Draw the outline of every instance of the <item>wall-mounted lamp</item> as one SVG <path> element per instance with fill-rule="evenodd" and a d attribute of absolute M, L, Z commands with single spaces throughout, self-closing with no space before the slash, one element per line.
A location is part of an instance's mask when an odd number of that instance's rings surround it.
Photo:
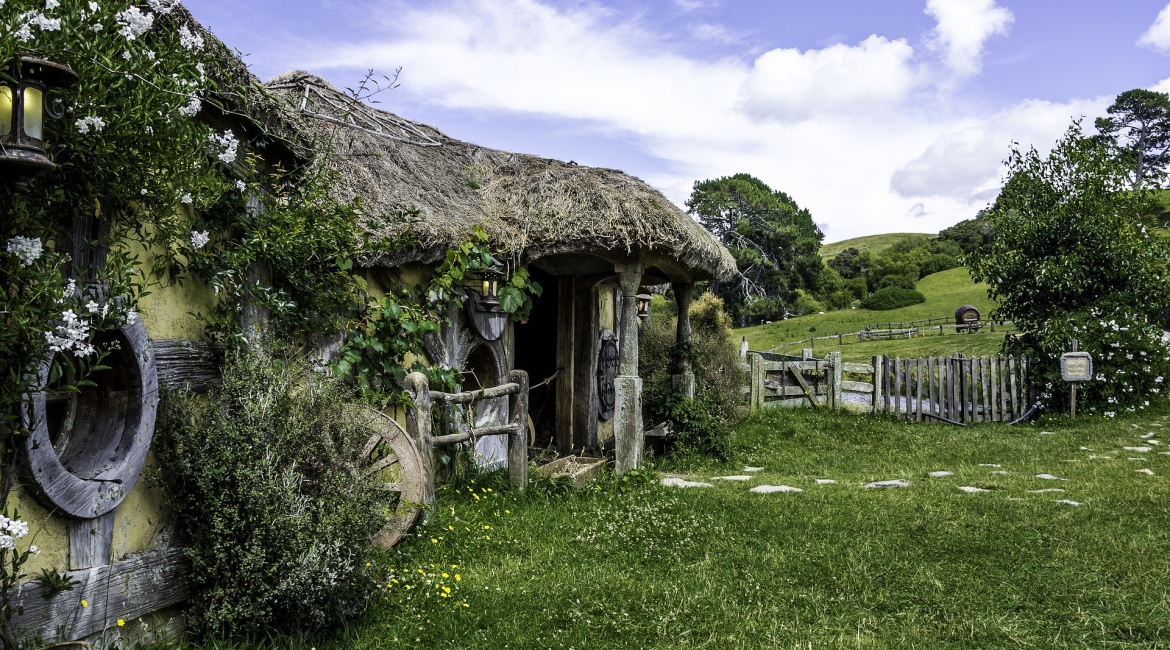
<path fill-rule="evenodd" d="M 650 294 L 639 294 L 636 296 L 637 306 L 637 316 L 644 321 L 650 318 L 652 297 Z"/>
<path fill-rule="evenodd" d="M 44 134 L 45 116 L 59 120 L 65 113 L 60 101 L 47 104 L 47 95 L 52 89 L 73 86 L 78 80 L 76 73 L 68 66 L 30 57 L 21 57 L 15 66 L 14 75 L 19 81 L 15 84 L 0 80 L 0 173 L 17 187 L 22 189 L 34 178 L 55 168 L 55 164 L 46 157 L 44 146 Z"/>

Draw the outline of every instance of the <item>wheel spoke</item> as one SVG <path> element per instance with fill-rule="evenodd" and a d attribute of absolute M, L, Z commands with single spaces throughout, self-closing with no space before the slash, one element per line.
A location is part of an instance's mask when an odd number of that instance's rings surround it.
<path fill-rule="evenodd" d="M 365 470 L 365 475 L 369 475 L 374 474 L 399 461 L 397 455 L 391 453 L 376 462 Z"/>

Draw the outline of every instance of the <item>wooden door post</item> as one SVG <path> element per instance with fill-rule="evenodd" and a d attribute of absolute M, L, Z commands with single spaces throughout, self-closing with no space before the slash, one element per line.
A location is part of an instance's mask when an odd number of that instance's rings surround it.
<path fill-rule="evenodd" d="M 619 284 L 622 293 L 620 345 L 619 352 L 619 375 L 615 380 L 615 414 L 614 425 L 616 458 L 615 470 L 619 475 L 640 466 L 644 437 L 642 414 L 642 388 L 641 379 L 638 375 L 639 351 L 639 328 L 636 297 L 642 280 L 643 268 L 640 260 L 618 266 Z"/>
<path fill-rule="evenodd" d="M 404 385 L 407 394 L 411 399 L 411 406 L 406 409 L 407 432 L 418 451 L 424 476 L 423 507 L 423 516 L 427 517 L 435 502 L 435 483 L 432 435 L 432 400 L 429 389 L 429 382 L 424 374 L 416 372 L 410 374 L 405 378 Z"/>
<path fill-rule="evenodd" d="M 676 344 L 681 348 L 685 346 L 686 354 L 680 355 L 679 362 L 672 379 L 672 383 L 675 388 L 681 387 L 684 396 L 689 399 L 694 399 L 695 381 L 689 347 L 692 331 L 689 310 L 692 298 L 693 284 L 679 282 L 672 285 L 678 310 L 676 334 Z"/>
<path fill-rule="evenodd" d="M 517 429 L 509 436 L 508 445 L 508 461 L 510 484 L 522 490 L 526 488 L 528 481 L 528 443 L 529 379 L 527 372 L 523 370 L 511 370 L 508 375 L 508 383 L 518 384 L 519 388 L 516 394 L 510 398 L 510 410 L 511 422 Z"/>

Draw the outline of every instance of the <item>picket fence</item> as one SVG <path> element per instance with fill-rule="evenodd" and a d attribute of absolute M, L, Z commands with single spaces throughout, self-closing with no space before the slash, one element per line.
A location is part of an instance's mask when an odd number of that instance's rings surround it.
<path fill-rule="evenodd" d="M 811 350 L 806 349 L 801 357 L 755 352 L 747 353 L 749 408 L 753 413 L 767 407 L 808 405 L 814 407 L 885 413 L 916 421 L 941 420 L 961 423 L 1002 422 L 1022 418 L 1037 392 L 1027 381 L 1028 359 L 1020 357 L 969 357 L 959 354 L 947 357 L 909 358 L 874 356 L 870 364 L 843 362 L 837 352 L 820 359 L 812 359 Z"/>

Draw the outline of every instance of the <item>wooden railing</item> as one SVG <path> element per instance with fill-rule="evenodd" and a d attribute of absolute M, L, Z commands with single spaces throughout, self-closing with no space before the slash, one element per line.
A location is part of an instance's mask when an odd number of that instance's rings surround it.
<path fill-rule="evenodd" d="M 838 351 L 821 359 L 813 359 L 809 349 L 802 358 L 750 351 L 747 360 L 749 411 L 757 412 L 767 407 L 804 405 L 899 415 L 915 421 L 940 420 L 968 423 L 1014 420 L 1024 416 L 1036 391 L 1027 383 L 1028 359 L 1013 357 L 965 357 L 961 354 L 950 357 L 905 359 L 876 356 L 868 363 L 843 362 Z"/>
<path fill-rule="evenodd" d="M 477 391 L 450 393 L 429 390 L 428 380 L 423 373 L 412 373 L 406 377 L 404 384 L 413 405 L 407 409 L 407 432 L 419 449 L 426 481 L 424 501 L 427 506 L 434 504 L 434 473 L 432 449 L 437 446 L 476 441 L 486 436 L 507 436 L 509 478 L 512 485 L 524 490 L 528 482 L 528 418 L 529 378 L 524 370 L 514 370 L 509 373 L 506 384 Z M 433 436 L 432 413 L 436 405 L 470 405 L 483 400 L 509 396 L 509 424 L 474 428 L 447 435 Z"/>
<path fill-rule="evenodd" d="M 948 323 L 926 326 L 914 326 L 903 328 L 873 329 L 808 338 L 783 343 L 767 350 L 768 353 L 785 352 L 790 348 L 801 349 L 806 346 L 815 349 L 816 342 L 829 341 L 841 345 L 877 340 L 884 340 L 930 336 L 941 336 L 947 333 L 964 334 L 982 327 L 989 327 L 993 333 L 996 327 L 1005 327 L 1015 325 L 1010 321 L 982 321 L 974 324 L 962 324 Z M 908 323 L 889 322 L 888 325 L 904 325 Z"/>

